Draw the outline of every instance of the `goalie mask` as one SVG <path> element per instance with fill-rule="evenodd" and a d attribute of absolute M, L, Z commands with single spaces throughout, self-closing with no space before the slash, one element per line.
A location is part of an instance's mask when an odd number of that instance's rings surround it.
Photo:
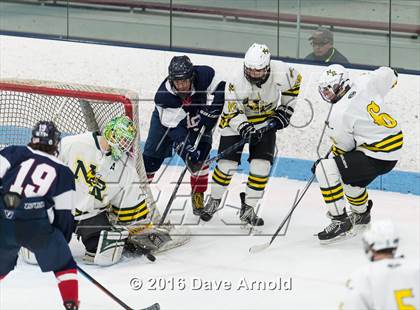
<path fill-rule="evenodd" d="M 191 94 L 194 75 L 194 70 L 193 65 L 191 61 L 188 56 L 184 55 L 182 56 L 177 56 L 173 57 L 169 65 L 168 70 L 168 79 L 174 93 L 183 99 L 187 97 Z"/>
<path fill-rule="evenodd" d="M 119 160 L 123 154 L 129 151 L 133 143 L 136 136 L 136 129 L 131 119 L 124 115 L 123 116 L 119 116 L 112 119 L 106 124 L 104 131 L 104 137 L 110 146 L 111 148 L 111 156 L 114 161 Z"/>
<path fill-rule="evenodd" d="M 318 90 L 320 94 L 324 101 L 331 103 L 335 103 L 339 101 L 347 92 L 350 88 L 350 83 L 348 71 L 341 65 L 334 64 L 327 67 L 327 68 L 322 74 L 320 78 L 319 83 Z"/>
<path fill-rule="evenodd" d="M 387 250 L 391 250 L 393 254 L 396 250 L 398 246 L 399 239 L 394 226 L 392 222 L 383 220 L 385 221 L 379 221 L 372 223 L 367 231 L 365 231 L 362 238 L 365 252 L 369 259 L 373 262 L 374 256 L 374 252 L 382 251 Z"/>
<path fill-rule="evenodd" d="M 245 55 L 244 62 L 244 74 L 246 78 L 250 83 L 258 86 L 259 87 L 266 82 L 270 74 L 270 66 L 271 54 L 267 46 L 263 44 L 254 43 L 248 50 Z"/>

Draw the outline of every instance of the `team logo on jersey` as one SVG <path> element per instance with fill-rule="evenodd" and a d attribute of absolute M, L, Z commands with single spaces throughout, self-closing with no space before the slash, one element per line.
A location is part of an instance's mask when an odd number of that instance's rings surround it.
<path fill-rule="evenodd" d="M 86 167 L 82 160 L 77 160 L 77 164 L 75 174 L 76 181 L 80 176 L 84 182 L 89 186 L 89 194 L 93 195 L 98 201 L 103 201 L 103 192 L 106 188 L 106 184 L 101 178 L 102 176 L 96 172 L 97 168 L 94 164 L 89 165 L 89 171 Z"/>
<path fill-rule="evenodd" d="M 233 84 L 231 83 L 229 83 L 228 88 L 229 92 L 231 92 L 235 91 L 235 88 Z"/>
<path fill-rule="evenodd" d="M 355 96 L 356 92 L 357 91 L 355 91 L 351 92 L 348 96 L 348 99 L 350 99 Z"/>
<path fill-rule="evenodd" d="M 249 98 L 244 99 L 243 101 L 243 105 L 248 107 L 251 110 L 255 112 L 262 113 L 263 113 L 271 109 L 272 105 L 273 104 L 262 100 L 261 99 L 259 93 L 258 95 L 258 99 L 253 100 L 249 100 Z"/>
<path fill-rule="evenodd" d="M 330 75 L 334 77 L 336 74 L 337 76 L 337 72 L 331 69 L 330 68 L 327 72 L 326 70 L 327 75 Z"/>

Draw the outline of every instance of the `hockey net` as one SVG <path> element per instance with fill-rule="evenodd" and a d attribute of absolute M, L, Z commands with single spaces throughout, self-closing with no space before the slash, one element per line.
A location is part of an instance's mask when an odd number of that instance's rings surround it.
<path fill-rule="evenodd" d="M 87 131 L 102 131 L 106 123 L 114 117 L 124 114 L 132 118 L 137 130 L 138 135 L 133 147 L 133 153 L 140 181 L 139 185 L 146 195 L 152 221 L 158 224 L 160 220 L 160 214 L 158 210 L 149 185 L 144 167 L 142 153 L 140 145 L 140 136 L 138 94 L 132 91 L 122 89 L 76 84 L 66 84 L 49 81 L 0 79 L 0 148 L 10 145 L 25 145 L 29 142 L 31 135 L 31 130 L 37 121 L 44 120 L 53 120 L 60 131 L 65 135 L 73 135 L 83 133 Z M 187 234 L 168 225 L 171 236 L 176 235 L 179 240 L 175 240 L 170 247 L 174 247 L 185 243 L 188 238 Z"/>

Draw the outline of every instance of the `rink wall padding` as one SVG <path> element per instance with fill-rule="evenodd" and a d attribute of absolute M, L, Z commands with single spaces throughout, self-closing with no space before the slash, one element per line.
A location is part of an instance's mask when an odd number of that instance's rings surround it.
<path fill-rule="evenodd" d="M 401 171 L 396 170 L 377 178 L 368 187 L 369 189 L 373 189 L 408 194 L 420 195 L 420 174 L 411 172 Z M 294 158 L 280 157 L 276 157 L 271 174 L 272 177 L 281 177 L 296 180 L 305 181 L 310 179 L 312 175 L 311 172 L 313 161 Z M 239 167 L 239 173 L 248 173 L 249 169 L 248 154 L 244 154 L 241 159 L 241 164 Z M 184 164 L 179 156 L 175 155 L 173 158 L 165 160 L 165 164 L 171 166 L 183 166 Z M 211 157 L 217 154 L 217 150 L 211 150 Z M 215 166 L 214 163 L 211 167 L 211 174 Z"/>

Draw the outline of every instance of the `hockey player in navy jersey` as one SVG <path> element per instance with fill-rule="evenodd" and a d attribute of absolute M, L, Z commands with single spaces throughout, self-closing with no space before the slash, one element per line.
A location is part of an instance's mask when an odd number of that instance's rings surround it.
<path fill-rule="evenodd" d="M 53 271 L 58 281 L 58 285 L 63 301 L 65 309 L 78 310 L 78 284 L 76 266 L 68 245 L 71 238 L 74 226 L 72 211 L 74 200 L 75 181 L 71 170 L 56 158 L 58 145 L 60 140 L 60 133 L 52 121 L 39 121 L 33 129 L 31 142 L 26 146 L 9 146 L 0 151 L 0 197 L 0 281 L 16 266 L 19 249 L 25 247 L 34 253 L 40 267 L 43 272 Z"/>
<path fill-rule="evenodd" d="M 186 55 L 173 57 L 168 68 L 168 77 L 161 83 L 154 99 L 156 106 L 151 118 L 150 128 L 143 155 L 146 170 L 150 183 L 166 157 L 171 157 L 174 148 L 186 163 L 191 175 L 190 181 L 191 185 L 193 214 L 200 216 L 203 206 L 204 194 L 208 184 L 208 167 L 201 164 L 206 160 L 211 149 L 212 141 L 212 130 L 216 123 L 223 108 L 225 82 L 219 80 L 210 66 L 194 66 Z M 205 126 L 206 130 L 195 150 L 192 149 L 201 127 Z M 211 104 L 205 104 L 210 100 L 209 96 L 213 96 Z"/>
<path fill-rule="evenodd" d="M 317 161 L 312 169 L 319 183 L 322 194 L 328 210 L 327 215 L 333 222 L 317 235 L 321 243 L 328 243 L 351 236 L 366 226 L 370 221 L 370 213 L 373 203 L 369 200 L 366 188 L 376 177 L 387 173 L 395 167 L 399 158 L 403 144 L 403 133 L 397 120 L 391 116 L 390 110 L 384 102 L 384 97 L 397 83 L 397 73 L 388 67 L 382 67 L 372 72 L 351 80 L 346 69 L 340 65 L 330 65 L 321 75 L 319 85 L 319 93 L 326 102 L 334 104 L 328 121 L 327 132 L 332 143 L 332 151 L 328 158 Z M 346 206 L 346 199 L 352 213 L 347 215 Z"/>

